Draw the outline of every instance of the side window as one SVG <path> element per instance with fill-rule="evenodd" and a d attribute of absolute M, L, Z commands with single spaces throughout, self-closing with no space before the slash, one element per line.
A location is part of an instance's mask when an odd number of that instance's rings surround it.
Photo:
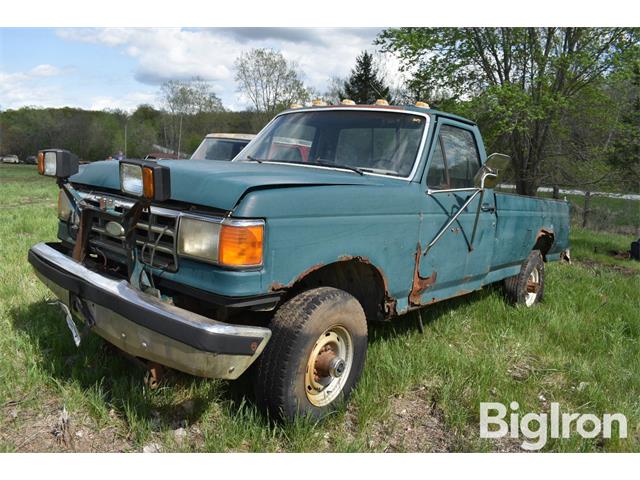
<path fill-rule="evenodd" d="M 447 125 L 440 128 L 439 140 L 434 152 L 428 176 L 428 186 L 432 188 L 468 188 L 473 187 L 473 178 L 480 166 L 479 156 L 473 136 L 470 131 Z M 442 169 L 444 174 L 437 175 Z"/>
<path fill-rule="evenodd" d="M 448 188 L 448 184 L 447 173 L 440 139 L 438 139 L 432 158 L 427 178 L 427 184 L 430 188 L 439 189 Z"/>
<path fill-rule="evenodd" d="M 444 149 L 446 161 L 449 173 L 450 183 L 451 188 L 466 188 L 473 187 L 473 178 L 480 166 L 479 157 L 473 136 L 470 131 L 457 128 L 446 125 L 441 128 L 440 133 Z"/>

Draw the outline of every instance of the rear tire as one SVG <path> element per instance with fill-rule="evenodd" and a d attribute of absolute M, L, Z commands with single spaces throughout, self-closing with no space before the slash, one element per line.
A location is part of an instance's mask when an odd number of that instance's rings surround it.
<path fill-rule="evenodd" d="M 523 305 L 530 307 L 541 301 L 544 293 L 544 263 L 540 250 L 533 250 L 522 265 L 519 273 L 504 280 L 504 290 L 509 300 L 516 305 Z"/>
<path fill-rule="evenodd" d="M 367 326 L 364 312 L 359 302 L 347 292 L 335 288 L 321 287 L 302 292 L 282 305 L 275 314 L 271 322 L 272 337 L 256 364 L 255 391 L 257 401 L 274 417 L 291 420 L 299 415 L 319 419 L 333 411 L 339 403 L 347 399 L 360 377 L 365 361 L 367 346 Z"/>

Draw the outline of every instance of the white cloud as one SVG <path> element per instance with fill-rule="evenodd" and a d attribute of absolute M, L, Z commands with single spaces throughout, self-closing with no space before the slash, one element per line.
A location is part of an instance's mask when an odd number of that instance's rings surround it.
<path fill-rule="evenodd" d="M 61 74 L 62 70 L 52 65 L 46 64 L 40 64 L 30 70 L 29 74 L 34 77 L 46 77 L 57 76 Z"/>
<path fill-rule="evenodd" d="M 120 96 L 103 95 L 78 98 L 73 90 L 64 88 L 59 84 L 50 84 L 50 78 L 63 75 L 66 70 L 47 64 L 41 64 L 23 72 L 14 72 L 10 73 L 0 70 L 0 109 L 12 109 L 26 106 L 41 107 L 59 107 L 72 106 L 97 110 L 112 109 L 119 109 L 131 111 L 141 104 L 147 104 L 158 105 L 156 93 L 140 92 L 133 92 Z"/>
<path fill-rule="evenodd" d="M 146 28 L 104 28 L 102 29 L 67 29 L 58 31 L 58 35 L 66 39 L 101 44 L 120 49 L 125 54 L 136 59 L 138 63 L 135 76 L 141 83 L 159 84 L 168 79 L 186 79 L 199 76 L 206 80 L 216 81 L 227 80 L 232 77 L 231 67 L 235 58 L 233 51 L 233 43 L 223 37 L 217 37 L 204 30 L 194 31 L 171 28 L 156 29 Z"/>
<path fill-rule="evenodd" d="M 353 66 L 356 56 L 364 49 L 374 51 L 373 40 L 380 29 L 370 28 L 353 29 L 343 28 L 254 28 L 223 28 L 201 29 L 159 28 L 92 28 L 88 29 L 64 29 L 56 31 L 59 36 L 68 40 L 99 44 L 114 48 L 136 60 L 134 75 L 139 82 L 156 86 L 169 79 L 187 79 L 197 76 L 210 81 L 226 106 L 234 109 L 246 107 L 247 103 L 237 92 L 234 77 L 234 62 L 241 52 L 254 48 L 270 47 L 281 51 L 286 58 L 297 62 L 307 84 L 319 91 L 325 90 L 329 78 L 333 76 L 347 76 Z M 397 64 L 393 58 L 387 58 L 385 62 L 389 80 L 393 83 L 398 82 Z M 106 103 L 95 101 L 96 105 Z"/>
<path fill-rule="evenodd" d="M 61 71 L 55 67 L 50 65 L 39 65 L 25 72 L 18 72 L 8 73 L 0 70 L 0 108 L 5 109 L 25 106 L 63 106 L 64 103 L 61 97 L 62 92 L 57 88 L 42 81 L 43 77 L 48 77 L 59 75 Z"/>
<path fill-rule="evenodd" d="M 96 109 L 115 108 L 131 110 L 141 103 L 159 104 L 156 92 L 164 81 L 171 79 L 187 79 L 197 76 L 211 82 L 212 87 L 228 109 L 245 109 L 250 103 L 238 92 L 234 76 L 234 62 L 241 53 L 252 48 L 273 48 L 282 52 L 287 59 L 296 62 L 306 84 L 320 92 L 325 91 L 330 77 L 346 77 L 354 65 L 356 56 L 363 50 L 376 51 L 372 43 L 380 29 L 376 28 L 219 28 L 197 29 L 165 28 L 71 28 L 55 30 L 58 36 L 68 41 L 93 44 L 114 49 L 123 56 L 133 59 L 134 66 L 129 78 L 120 76 L 117 86 L 104 79 L 85 74 L 91 71 L 90 66 L 78 63 L 73 67 L 61 68 L 48 63 L 39 64 L 20 72 L 0 71 L 0 108 L 16 108 L 27 105 L 56 107 L 69 105 Z M 389 55 L 380 55 L 388 83 L 396 85 L 400 79 L 397 60 Z M 65 75 L 82 88 L 72 88 L 60 81 Z M 85 73 L 81 84 L 77 83 L 79 77 L 69 76 L 71 69 Z"/>

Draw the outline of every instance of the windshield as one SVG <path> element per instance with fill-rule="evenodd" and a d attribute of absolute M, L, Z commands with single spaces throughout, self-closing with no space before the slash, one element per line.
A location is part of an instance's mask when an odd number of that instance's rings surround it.
<path fill-rule="evenodd" d="M 191 156 L 191 159 L 196 160 L 231 160 L 250 142 L 247 140 L 227 139 L 217 138 L 205 138 L 205 139 Z"/>
<path fill-rule="evenodd" d="M 235 161 L 271 161 L 348 167 L 367 172 L 405 177 L 411 173 L 421 141 L 426 122 L 426 117 L 411 114 L 382 111 L 328 110 L 292 113 L 279 116 L 267 127 L 261 133 L 254 143 L 237 157 Z"/>

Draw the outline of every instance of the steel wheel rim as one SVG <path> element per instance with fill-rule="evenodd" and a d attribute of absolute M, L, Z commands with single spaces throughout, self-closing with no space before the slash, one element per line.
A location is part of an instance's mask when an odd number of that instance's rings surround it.
<path fill-rule="evenodd" d="M 534 268 L 531 273 L 527 281 L 527 286 L 526 284 L 527 291 L 525 301 L 526 306 L 531 306 L 534 304 L 537 297 L 540 286 L 540 275 L 538 269 Z"/>
<path fill-rule="evenodd" d="M 308 359 L 304 381 L 305 392 L 310 403 L 319 407 L 325 406 L 331 403 L 340 395 L 349 376 L 353 362 L 353 342 L 349 333 L 344 327 L 337 325 L 329 328 L 316 340 Z M 334 367 L 340 366 L 340 359 L 343 363 L 343 369 L 339 372 L 332 369 L 328 372 L 321 368 L 328 364 Z"/>

